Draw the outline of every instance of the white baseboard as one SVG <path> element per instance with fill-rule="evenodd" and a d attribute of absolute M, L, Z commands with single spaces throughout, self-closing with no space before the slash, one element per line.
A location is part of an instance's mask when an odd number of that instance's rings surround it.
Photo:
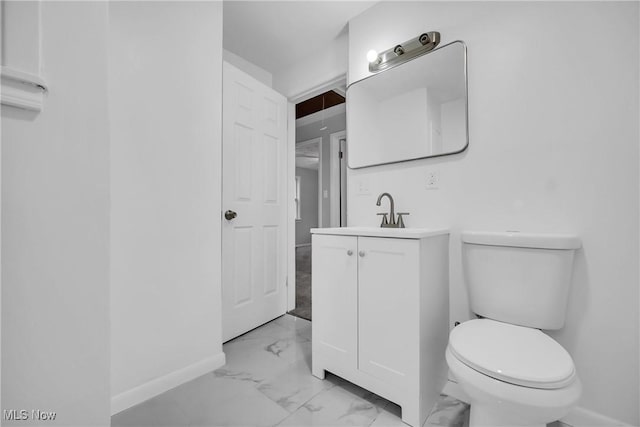
<path fill-rule="evenodd" d="M 634 427 L 623 422 L 606 416 L 586 409 L 581 407 L 577 407 L 559 421 L 562 426 L 567 427 Z M 468 403 L 469 399 L 458 384 L 450 378 L 443 389 L 442 393 L 453 397 L 464 402 Z"/>
<path fill-rule="evenodd" d="M 122 411 L 152 398 L 169 390 L 219 368 L 225 364 L 225 355 L 222 351 L 221 353 L 155 379 L 129 390 L 112 397 L 111 400 L 111 416 Z"/>

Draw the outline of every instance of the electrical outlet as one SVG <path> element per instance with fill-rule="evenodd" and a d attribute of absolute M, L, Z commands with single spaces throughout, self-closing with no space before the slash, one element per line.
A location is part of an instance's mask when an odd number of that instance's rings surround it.
<path fill-rule="evenodd" d="M 364 178 L 360 178 L 357 182 L 358 194 L 361 195 L 366 195 L 370 194 L 368 180 Z"/>
<path fill-rule="evenodd" d="M 429 171 L 427 172 L 426 183 L 426 188 L 429 190 L 434 190 L 439 188 L 439 183 L 440 179 L 439 172 L 437 171 Z"/>

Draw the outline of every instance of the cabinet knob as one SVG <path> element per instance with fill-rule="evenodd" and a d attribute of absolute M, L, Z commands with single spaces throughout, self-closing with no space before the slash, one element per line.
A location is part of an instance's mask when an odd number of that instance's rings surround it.
<path fill-rule="evenodd" d="M 352 250 L 348 250 L 347 253 L 348 256 L 352 256 L 353 255 L 353 251 Z"/>
<path fill-rule="evenodd" d="M 360 257 L 364 257 L 365 256 L 365 252 L 363 251 L 359 251 L 359 255 Z"/>

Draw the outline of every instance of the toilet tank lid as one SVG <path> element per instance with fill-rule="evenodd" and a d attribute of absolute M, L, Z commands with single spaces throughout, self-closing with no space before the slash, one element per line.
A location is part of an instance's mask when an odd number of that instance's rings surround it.
<path fill-rule="evenodd" d="M 566 250 L 577 249 L 581 248 L 581 241 L 580 237 L 570 234 L 527 233 L 518 231 L 490 232 L 462 231 L 461 234 L 462 242 L 472 244 L 495 246 L 503 246 L 529 248 Z"/>

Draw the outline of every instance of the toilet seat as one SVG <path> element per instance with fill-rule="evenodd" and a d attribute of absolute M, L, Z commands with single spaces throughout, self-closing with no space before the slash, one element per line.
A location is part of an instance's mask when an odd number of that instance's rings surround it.
<path fill-rule="evenodd" d="M 504 382 L 527 387 L 543 389 L 556 389 L 565 387 L 573 382 L 576 376 L 573 362 L 570 356 L 562 346 L 538 329 L 513 325 L 488 319 L 476 319 L 461 324 L 451 332 L 449 343 L 450 352 L 465 365 L 483 374 Z"/>

